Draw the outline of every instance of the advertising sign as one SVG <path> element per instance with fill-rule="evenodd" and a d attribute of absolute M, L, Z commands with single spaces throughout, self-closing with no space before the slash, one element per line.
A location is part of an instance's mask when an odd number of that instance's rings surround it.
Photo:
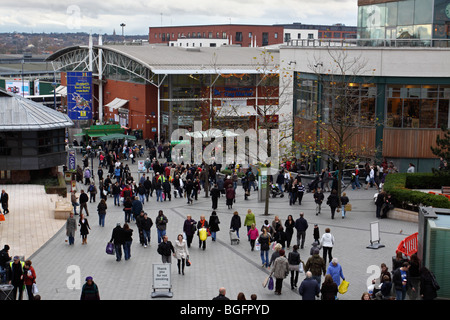
<path fill-rule="evenodd" d="M 29 81 L 23 81 L 23 83 L 22 84 L 22 80 L 5 80 L 5 89 L 9 92 L 25 96 L 25 97 L 30 95 L 30 92 Z"/>
<path fill-rule="evenodd" d="M 71 171 L 73 170 L 74 172 L 76 169 L 76 151 L 73 149 L 72 149 L 68 151 L 68 170 Z"/>
<path fill-rule="evenodd" d="M 67 72 L 67 91 L 68 115 L 70 119 L 75 120 L 88 120 L 92 119 L 92 72 L 83 72 L 76 71 L 72 72 Z"/>

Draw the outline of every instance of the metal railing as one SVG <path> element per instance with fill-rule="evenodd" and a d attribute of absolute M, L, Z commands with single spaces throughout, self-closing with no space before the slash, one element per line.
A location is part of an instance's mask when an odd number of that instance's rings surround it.
<path fill-rule="evenodd" d="M 330 39 L 324 38 L 322 39 L 292 39 L 287 42 L 287 46 L 296 47 L 395 47 L 429 47 L 450 48 L 450 39 L 355 39 L 351 38 L 345 39 Z"/>

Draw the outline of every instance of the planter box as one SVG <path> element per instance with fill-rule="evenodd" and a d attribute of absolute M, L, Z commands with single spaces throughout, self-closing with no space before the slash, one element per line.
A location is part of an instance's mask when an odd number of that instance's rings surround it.
<path fill-rule="evenodd" d="M 394 208 L 396 209 L 390 210 L 387 214 L 388 218 L 391 219 L 399 220 L 418 223 L 418 213 L 414 211 L 411 211 L 398 208 Z"/>

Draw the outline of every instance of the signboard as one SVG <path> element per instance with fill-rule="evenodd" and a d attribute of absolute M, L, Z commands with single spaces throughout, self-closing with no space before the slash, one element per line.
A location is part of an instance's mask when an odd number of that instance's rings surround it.
<path fill-rule="evenodd" d="M 171 291 L 171 263 L 165 263 L 163 264 L 153 264 L 153 287 L 152 285 L 154 291 L 151 296 L 154 297 L 171 297 L 174 295 Z M 164 289 L 169 291 L 156 292 L 157 289 Z"/>
<path fill-rule="evenodd" d="M 20 95 L 26 96 L 25 97 L 30 95 L 30 92 L 29 81 L 24 80 L 23 83 L 21 79 L 15 79 L 13 80 L 5 80 L 5 87 L 6 91 Z"/>
<path fill-rule="evenodd" d="M 76 169 L 76 151 L 72 149 L 68 151 L 68 170 L 71 171 L 73 170 L 74 172 Z"/>
<path fill-rule="evenodd" d="M 75 71 L 71 72 L 67 72 L 67 92 L 68 114 L 69 118 L 73 120 L 88 120 L 92 119 L 92 72 L 84 72 Z"/>
<path fill-rule="evenodd" d="M 145 166 L 144 165 L 144 160 L 138 160 L 138 172 L 145 172 L 146 170 Z"/>
<path fill-rule="evenodd" d="M 370 238 L 371 238 L 370 242 L 371 244 L 366 248 L 372 249 L 376 249 L 386 247 L 380 243 L 379 228 L 378 221 L 376 221 L 370 223 Z"/>

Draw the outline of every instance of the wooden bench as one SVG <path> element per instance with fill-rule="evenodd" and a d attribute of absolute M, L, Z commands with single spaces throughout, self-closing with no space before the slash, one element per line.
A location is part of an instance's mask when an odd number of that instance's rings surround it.
<path fill-rule="evenodd" d="M 70 215 L 71 212 L 73 212 L 73 208 L 72 204 L 66 201 L 62 200 L 59 200 L 55 202 L 54 216 L 55 219 L 62 219 L 66 220 Z"/>
<path fill-rule="evenodd" d="M 442 186 L 441 189 L 441 193 L 445 195 L 450 195 L 450 186 Z"/>

